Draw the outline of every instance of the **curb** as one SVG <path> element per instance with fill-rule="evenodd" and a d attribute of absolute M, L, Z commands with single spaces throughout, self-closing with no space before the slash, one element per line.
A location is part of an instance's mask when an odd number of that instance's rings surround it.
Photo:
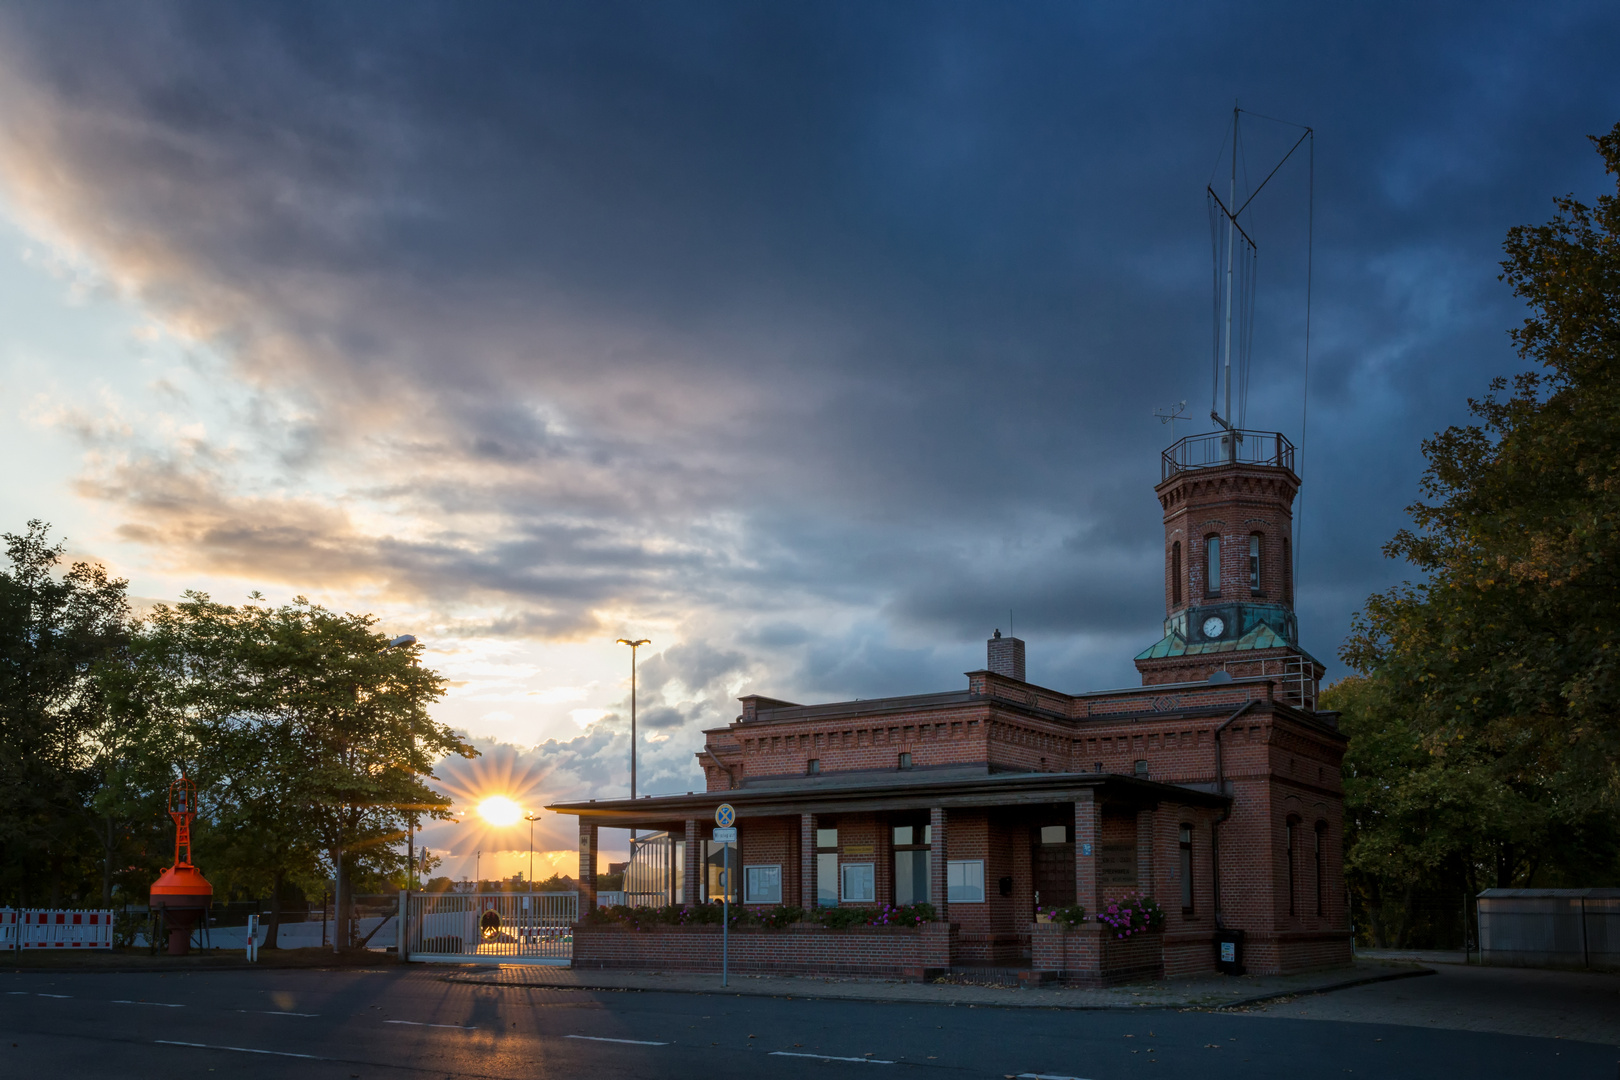
<path fill-rule="evenodd" d="M 1372 975 L 1320 987 L 1266 994 L 1210 1007 L 1211 1011 L 1216 1011 L 1240 1008 L 1288 997 L 1308 996 L 1328 993 L 1359 986 L 1410 978 L 1437 975 L 1433 968 L 1424 967 L 1416 969 Z"/>
<path fill-rule="evenodd" d="M 779 988 L 763 991 L 750 988 L 720 987 L 707 988 L 571 984 L 533 981 L 493 981 L 472 972 L 448 973 L 438 976 L 439 981 L 492 987 L 599 992 L 640 992 L 763 997 L 805 1000 L 880 1002 L 890 1004 L 1012 1009 L 1028 1008 L 1067 1011 L 1218 1011 L 1239 1008 L 1282 998 L 1328 993 L 1357 986 L 1399 979 L 1437 974 L 1431 969 L 1424 968 L 1359 977 L 1324 986 L 1280 991 L 1217 1004 L 1143 1002 L 1139 1004 L 1087 1004 L 1063 1002 L 1043 1002 L 1015 1003 L 1008 1001 L 928 1001 L 910 997 L 829 995 L 812 991 L 788 993 Z"/>

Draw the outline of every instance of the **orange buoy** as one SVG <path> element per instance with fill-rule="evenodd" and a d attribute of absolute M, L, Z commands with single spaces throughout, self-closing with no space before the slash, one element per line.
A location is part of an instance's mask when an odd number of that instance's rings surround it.
<path fill-rule="evenodd" d="M 149 905 L 153 910 L 164 910 L 168 929 L 168 955 L 179 956 L 188 954 L 191 932 L 211 904 L 213 888 L 191 861 L 191 827 L 197 812 L 197 794 L 195 784 L 183 776 L 170 788 L 168 811 L 176 826 L 175 864 L 166 869 L 150 890 Z"/>

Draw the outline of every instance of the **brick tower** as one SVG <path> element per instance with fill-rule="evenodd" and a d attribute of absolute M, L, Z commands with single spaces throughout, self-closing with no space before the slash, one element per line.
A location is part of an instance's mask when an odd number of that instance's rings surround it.
<path fill-rule="evenodd" d="M 1294 606 L 1292 506 L 1301 481 L 1294 471 L 1294 447 L 1281 433 L 1231 430 L 1184 438 L 1162 453 L 1162 481 L 1155 489 L 1163 508 L 1166 619 L 1163 638 L 1134 659 L 1145 685 L 1203 681 L 1252 676 L 1275 676 L 1282 700 L 1312 710 L 1324 667 L 1300 647 Z"/>

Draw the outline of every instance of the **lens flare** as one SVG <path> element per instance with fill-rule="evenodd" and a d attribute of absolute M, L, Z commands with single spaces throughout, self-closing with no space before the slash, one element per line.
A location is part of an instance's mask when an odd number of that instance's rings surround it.
<path fill-rule="evenodd" d="M 511 826 L 522 818 L 522 808 L 513 800 L 505 796 L 492 796 L 483 800 L 477 807 L 478 814 L 491 825 L 499 827 Z"/>

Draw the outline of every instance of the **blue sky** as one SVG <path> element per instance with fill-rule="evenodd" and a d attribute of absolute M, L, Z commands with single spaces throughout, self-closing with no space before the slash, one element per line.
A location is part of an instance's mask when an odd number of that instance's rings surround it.
<path fill-rule="evenodd" d="M 812 700 L 955 688 L 1012 609 L 1034 681 L 1070 691 L 1131 683 L 1130 656 L 1160 635 L 1158 453 L 1171 437 L 1151 412 L 1183 399 L 1201 416 L 1209 389 L 1210 253 L 1204 196 L 1234 104 L 1316 128 L 1313 335 L 1298 594 L 1304 644 L 1329 662 L 1366 594 L 1406 576 L 1379 553 L 1417 493 L 1422 438 L 1465 417 L 1465 399 L 1520 365 L 1506 337 L 1523 313 L 1496 275 L 1505 230 L 1549 217 L 1556 194 L 1597 195 L 1607 183 L 1586 138 L 1620 121 L 1620 15 L 1611 4 L 1299 5 L 845 4 L 103 4 L 0 7 L 0 448 L 8 462 L 0 527 L 48 519 L 78 555 L 106 561 L 149 601 L 200 587 L 229 602 L 254 589 L 380 613 L 390 631 L 417 633 L 455 685 L 439 714 L 491 748 L 477 768 L 446 766 L 447 783 L 469 793 L 499 782 L 530 801 L 622 789 L 627 782 L 625 635 L 653 638 L 643 675 L 643 792 L 691 789 L 701 728 L 729 721 L 739 692 Z M 1260 287 L 1249 423 L 1301 438 L 1305 175 L 1296 158 L 1259 206 Z M 1255 120 L 1247 129 L 1255 163 L 1286 149 L 1289 129 Z M 460 853 L 465 833 L 428 841 Z"/>

